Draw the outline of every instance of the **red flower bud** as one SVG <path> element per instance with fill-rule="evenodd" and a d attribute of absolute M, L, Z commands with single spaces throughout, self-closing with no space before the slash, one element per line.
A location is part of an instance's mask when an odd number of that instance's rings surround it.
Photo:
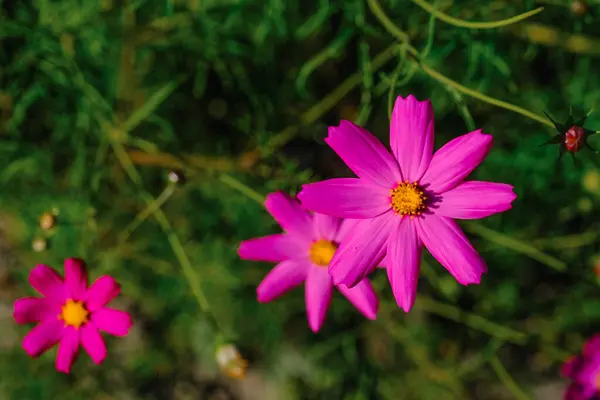
<path fill-rule="evenodd" d="M 586 135 L 585 131 L 583 127 L 574 125 L 565 132 L 564 137 L 564 142 L 565 150 L 573 153 L 577 152 L 583 148 L 585 144 Z"/>
<path fill-rule="evenodd" d="M 551 144 L 558 144 L 560 152 L 559 157 L 563 155 L 564 152 L 569 152 L 573 156 L 573 160 L 575 161 L 574 154 L 586 147 L 597 153 L 587 142 L 588 137 L 597 132 L 584 128 L 584 126 L 587 116 L 578 121 L 574 121 L 573 116 L 570 115 L 565 123 L 559 123 L 555 121 L 547 114 L 546 114 L 555 127 L 558 133 L 551 139 L 542 145 Z"/>

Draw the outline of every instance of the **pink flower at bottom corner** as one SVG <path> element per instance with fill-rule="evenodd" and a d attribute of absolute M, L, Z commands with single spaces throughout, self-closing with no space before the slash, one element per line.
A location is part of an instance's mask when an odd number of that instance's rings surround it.
<path fill-rule="evenodd" d="M 378 299 L 368 279 L 363 279 L 354 287 L 350 289 L 344 285 L 335 285 L 328 271 L 328 266 L 339 245 L 343 241 L 355 222 L 309 212 L 290 196 L 281 192 L 276 192 L 268 195 L 264 205 L 285 232 L 243 241 L 237 250 L 241 258 L 246 260 L 263 261 L 279 263 L 267 275 L 257 288 L 257 297 L 259 302 L 264 303 L 269 302 L 304 282 L 307 317 L 310 328 L 315 333 L 319 331 L 325 319 L 335 286 L 367 319 L 375 320 L 378 309 Z"/>
<path fill-rule="evenodd" d="M 81 259 L 69 258 L 64 263 L 65 273 L 64 280 L 57 271 L 46 265 L 41 264 L 36 266 L 29 275 L 29 281 L 32 287 L 44 297 L 24 297 L 15 302 L 13 316 L 18 324 L 38 323 L 24 338 L 22 345 L 27 354 L 32 357 L 37 357 L 58 343 L 58 350 L 56 360 L 56 369 L 61 372 L 69 373 L 77 357 L 81 345 L 89 355 L 95 364 L 101 364 L 107 355 L 106 345 L 100 331 L 116 336 L 126 336 L 132 324 L 131 316 L 123 311 L 105 306 L 120 293 L 120 285 L 110 276 L 99 277 L 88 289 L 87 273 L 85 264 Z"/>
<path fill-rule="evenodd" d="M 596 334 L 585 343 L 582 354 L 569 357 L 564 363 L 561 371 L 563 376 L 571 380 L 570 384 L 566 389 L 563 398 L 565 400 L 593 400 L 600 399 L 600 334 Z"/>

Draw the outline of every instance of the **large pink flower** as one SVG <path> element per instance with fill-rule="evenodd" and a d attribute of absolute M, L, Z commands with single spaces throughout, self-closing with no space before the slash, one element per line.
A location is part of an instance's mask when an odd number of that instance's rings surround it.
<path fill-rule="evenodd" d="M 573 356 L 565 362 L 562 368 L 562 375 L 572 380 L 572 382 L 564 393 L 564 400 L 591 400 L 600 398 L 600 335 L 595 335 L 587 341 L 581 355 Z"/>
<path fill-rule="evenodd" d="M 264 303 L 274 299 L 300 284 L 305 283 L 305 294 L 306 308 L 309 326 L 315 334 L 321 327 L 331 300 L 334 284 L 327 268 L 340 242 L 342 243 L 348 231 L 356 221 L 345 220 L 307 211 L 296 200 L 281 192 L 268 194 L 265 204 L 267 210 L 279 224 L 285 232 L 244 241 L 240 245 L 238 253 L 242 259 L 273 262 L 279 263 L 267 275 L 257 288 L 258 301 Z M 378 300 L 368 279 L 361 279 L 351 290 L 344 285 L 335 285 L 340 292 L 368 319 L 375 320 L 378 307 Z"/>
<path fill-rule="evenodd" d="M 433 155 L 434 129 L 433 109 L 430 101 L 419 102 L 412 96 L 396 99 L 390 129 L 390 142 L 393 155 L 370 133 L 349 121 L 342 121 L 339 127 L 330 127 L 326 142 L 359 178 L 338 178 L 305 185 L 298 196 L 305 207 L 316 212 L 343 218 L 360 219 L 334 257 L 328 269 L 336 283 L 352 286 L 359 282 L 381 262 L 385 266 L 398 305 L 406 311 L 410 310 L 414 303 L 423 243 L 442 265 L 463 285 L 479 283 L 481 276 L 486 270 L 485 264 L 453 219 L 477 219 L 508 210 L 516 196 L 508 184 L 464 180 L 485 157 L 492 145 L 492 137 L 478 130 L 451 140 Z"/>
<path fill-rule="evenodd" d="M 119 294 L 120 287 L 111 276 L 101 276 L 88 289 L 87 276 L 84 261 L 75 258 L 65 259 L 65 281 L 55 270 L 45 265 L 37 265 L 29 274 L 29 282 L 44 298 L 30 297 L 17 300 L 14 305 L 14 319 L 18 324 L 39 323 L 24 338 L 22 345 L 29 356 L 37 357 L 60 341 L 56 361 L 57 371 L 68 373 L 77 356 L 81 344 L 96 364 L 101 364 L 107 354 L 107 349 L 100 330 L 116 336 L 126 336 L 132 323 L 129 313 L 106 307 L 109 302 Z"/>

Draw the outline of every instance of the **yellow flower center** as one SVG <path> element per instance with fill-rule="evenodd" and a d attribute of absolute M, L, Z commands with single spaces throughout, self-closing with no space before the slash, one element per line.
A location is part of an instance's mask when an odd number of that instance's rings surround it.
<path fill-rule="evenodd" d="M 337 245 L 334 243 L 325 239 L 321 239 L 313 243 L 309 251 L 309 256 L 312 262 L 317 265 L 322 266 L 328 266 L 335 253 L 337 249 Z"/>
<path fill-rule="evenodd" d="M 63 320 L 66 326 L 72 326 L 78 328 L 87 322 L 89 313 L 85 308 L 82 302 L 68 299 L 62 307 L 62 311 L 59 317 L 59 319 Z"/>
<path fill-rule="evenodd" d="M 391 206 L 395 214 L 415 216 L 413 215 L 420 215 L 426 208 L 425 201 L 427 198 L 424 194 L 423 190 L 419 187 L 417 183 L 410 183 L 406 181 L 398 184 L 394 189 L 390 190 L 390 196 Z"/>
<path fill-rule="evenodd" d="M 600 390 L 600 374 L 599 372 L 596 378 L 596 388 L 599 392 Z"/>

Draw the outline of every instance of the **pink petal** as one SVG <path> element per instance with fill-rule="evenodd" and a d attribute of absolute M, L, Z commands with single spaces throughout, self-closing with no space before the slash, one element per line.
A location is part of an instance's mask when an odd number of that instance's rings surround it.
<path fill-rule="evenodd" d="M 390 255 L 387 251 L 386 254 L 382 260 L 379 264 L 378 267 L 383 268 L 385 269 L 391 263 L 390 259 Z M 388 246 L 389 248 L 389 243 Z M 389 251 L 389 249 L 387 250 Z"/>
<path fill-rule="evenodd" d="M 89 354 L 95 364 L 101 364 L 107 356 L 107 350 L 106 345 L 100 333 L 96 327 L 92 323 L 88 323 L 81 327 L 81 343 L 86 352 Z"/>
<path fill-rule="evenodd" d="M 372 184 L 380 186 L 386 189 L 390 189 L 393 184 L 402 180 L 402 176 L 397 163 L 389 152 L 377 138 L 364 129 L 349 121 L 341 121 L 339 127 L 329 127 L 328 136 L 325 141 L 340 157 L 353 172 L 359 177 Z"/>
<path fill-rule="evenodd" d="M 403 217 L 401 223 L 397 224 L 396 228 L 393 232 L 388 243 L 388 252 L 389 262 L 386 266 L 389 281 L 398 306 L 408 313 L 411 310 L 415 302 L 423 245 L 418 235 L 413 221 L 408 217 Z"/>
<path fill-rule="evenodd" d="M 123 311 L 110 308 L 103 308 L 91 314 L 91 322 L 100 330 L 115 336 L 126 336 L 133 323 L 130 314 Z"/>
<path fill-rule="evenodd" d="M 497 183 L 478 181 L 468 181 L 460 184 L 453 189 L 443 193 L 441 200 L 433 211 L 435 214 L 457 219 L 477 219 L 486 217 L 510 209 L 512 201 L 517 197 L 513 191 L 513 186 L 501 183 Z"/>
<path fill-rule="evenodd" d="M 119 294 L 121 289 L 120 285 L 110 276 L 102 276 L 92 283 L 85 296 L 87 309 L 91 312 L 95 311 L 103 307 L 107 304 Z"/>
<path fill-rule="evenodd" d="M 399 164 L 404 179 L 414 183 L 421 178 L 427 169 L 432 157 L 434 138 L 434 111 L 430 101 L 418 101 L 414 96 L 410 95 L 405 99 L 399 96 L 396 100 L 390 124 L 390 142 L 392 150 Z"/>
<path fill-rule="evenodd" d="M 582 386 L 579 388 L 579 392 L 581 397 L 576 400 L 595 400 L 597 397 L 598 391 L 598 387 L 597 378 L 595 375 L 594 378 L 591 378 L 587 386 Z"/>
<path fill-rule="evenodd" d="M 303 185 L 301 191 L 298 196 L 303 206 L 317 213 L 325 214 L 342 218 L 349 218 L 362 219 L 375 217 L 385 212 L 390 209 L 391 205 L 389 198 L 389 190 L 368 185 L 363 180 L 354 178 L 336 178 L 314 183 Z"/>
<path fill-rule="evenodd" d="M 588 339 L 584 345 L 583 352 L 584 355 L 589 356 L 600 356 L 600 334 L 598 334 Z"/>
<path fill-rule="evenodd" d="M 309 211 L 302 207 L 297 200 L 282 192 L 276 192 L 266 195 L 265 206 L 267 210 L 279 224 L 283 230 L 291 234 L 309 239 L 312 239 L 313 228 L 312 217 Z"/>
<path fill-rule="evenodd" d="M 71 367 L 77 356 L 79 348 L 79 331 L 72 327 L 68 327 L 64 329 L 63 337 L 60 342 L 57 354 L 56 363 L 56 368 L 59 372 L 70 373 Z"/>
<path fill-rule="evenodd" d="M 561 367 L 561 373 L 564 377 L 571 378 L 575 375 L 574 374 L 575 370 L 579 367 L 582 362 L 583 361 L 581 357 L 577 356 L 572 356 L 563 363 Z"/>
<path fill-rule="evenodd" d="M 29 277 L 29 281 L 33 288 L 37 290 L 41 294 L 46 297 L 53 298 L 60 301 L 64 300 L 64 284 L 62 279 L 56 271 L 47 265 L 41 264 L 35 267 L 30 273 Z"/>
<path fill-rule="evenodd" d="M 310 246 L 310 241 L 301 239 L 296 236 L 291 236 L 287 234 L 275 234 L 271 235 L 252 239 L 241 242 L 238 251 L 239 256 L 245 260 L 263 261 L 272 262 L 278 262 L 293 258 L 297 258 L 306 254 L 308 246 Z"/>
<path fill-rule="evenodd" d="M 563 400 L 589 400 L 589 396 L 586 395 L 582 386 L 578 385 L 580 384 L 573 384 L 569 385 L 566 390 L 563 397 Z"/>
<path fill-rule="evenodd" d="M 436 193 L 441 193 L 453 188 L 463 181 L 484 159 L 492 146 L 492 136 L 487 134 L 483 134 L 481 130 L 477 130 L 468 134 L 460 136 L 452 140 L 442 147 L 433 155 L 428 169 L 423 176 L 420 182 L 427 190 Z"/>
<path fill-rule="evenodd" d="M 305 285 L 305 297 L 308 322 L 311 329 L 315 334 L 319 331 L 323 323 L 331 301 L 333 285 L 332 280 L 328 273 L 326 268 L 320 267 L 313 267 L 309 269 Z"/>
<path fill-rule="evenodd" d="M 328 215 L 317 213 L 315 213 L 313 218 L 314 236 L 315 239 L 324 239 L 332 241 L 336 238 L 340 225 L 342 221 L 340 218 L 332 217 Z"/>
<path fill-rule="evenodd" d="M 588 397 L 585 399 L 593 400 L 593 396 L 596 392 L 598 388 L 597 384 L 600 373 L 600 365 L 597 360 L 584 359 L 574 375 L 573 380 L 585 387 L 584 392 Z"/>
<path fill-rule="evenodd" d="M 311 266 L 310 262 L 306 259 L 293 259 L 284 261 L 275 266 L 266 276 L 257 288 L 257 298 L 260 303 L 266 303 L 271 301 L 299 285 L 305 281 L 309 270 Z"/>
<path fill-rule="evenodd" d="M 333 239 L 338 243 L 340 243 L 345 240 L 345 239 L 351 232 L 361 220 L 359 219 L 342 219 L 342 222 L 341 222 L 337 233 L 335 238 Z"/>
<path fill-rule="evenodd" d="M 62 321 L 52 318 L 43 321 L 34 327 L 24 338 L 22 342 L 22 346 L 29 356 L 36 357 L 43 353 L 58 342 L 62 336 L 64 327 Z"/>
<path fill-rule="evenodd" d="M 418 235 L 432 255 L 453 275 L 458 282 L 464 285 L 473 284 L 479 284 L 482 274 L 486 272 L 486 265 L 476 251 L 471 245 L 458 225 L 452 220 L 445 217 L 433 215 L 428 215 L 424 218 L 417 218 L 413 219 L 416 226 Z"/>
<path fill-rule="evenodd" d="M 57 318 L 60 312 L 60 308 L 58 304 L 46 298 L 37 298 L 29 297 L 17 300 L 14 305 L 13 317 L 18 324 L 23 324 L 39 322 L 48 318 Z"/>
<path fill-rule="evenodd" d="M 368 279 L 364 279 L 351 289 L 344 285 L 338 285 L 337 288 L 351 303 L 356 308 L 367 318 L 375 321 L 379 304 L 378 299 L 370 282 Z"/>
<path fill-rule="evenodd" d="M 374 218 L 366 220 L 361 220 L 352 231 L 350 235 L 341 243 L 332 260 L 329 267 L 329 271 L 336 285 L 344 284 L 351 288 L 353 287 L 370 273 L 379 263 L 385 255 L 388 239 L 395 225 L 400 219 L 390 212 Z"/>
<path fill-rule="evenodd" d="M 67 296 L 75 300 L 80 300 L 84 298 L 87 288 L 87 274 L 84 261 L 76 258 L 70 258 L 65 260 L 65 285 Z"/>

